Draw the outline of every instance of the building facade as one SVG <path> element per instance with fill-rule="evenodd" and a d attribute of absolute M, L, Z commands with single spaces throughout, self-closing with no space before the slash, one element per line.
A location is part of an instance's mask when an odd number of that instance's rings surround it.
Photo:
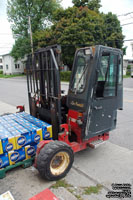
<path fill-rule="evenodd" d="M 3 74 L 11 75 L 12 74 L 23 74 L 25 69 L 25 62 L 24 60 L 20 60 L 16 61 L 14 59 L 10 54 L 7 54 L 2 56 L 3 64 Z"/>

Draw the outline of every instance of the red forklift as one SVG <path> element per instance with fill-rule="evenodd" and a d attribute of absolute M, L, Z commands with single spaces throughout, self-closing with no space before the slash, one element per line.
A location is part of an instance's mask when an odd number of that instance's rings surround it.
<path fill-rule="evenodd" d="M 38 145 L 35 161 L 35 166 L 42 177 L 48 180 L 57 180 L 64 177 L 68 173 L 72 166 L 74 159 L 74 153 L 80 151 L 89 147 L 93 148 L 96 146 L 109 139 L 109 131 L 115 129 L 117 118 L 117 110 L 121 110 L 123 107 L 123 58 L 121 50 L 99 45 L 91 47 L 80 48 L 76 51 L 74 60 L 69 88 L 67 95 L 62 94 L 60 78 L 61 56 L 61 46 L 57 45 L 53 45 L 45 48 L 41 48 L 32 55 L 28 55 L 27 66 L 27 79 L 30 114 L 33 116 L 51 124 L 53 133 L 53 140 L 49 140 L 41 141 Z"/>

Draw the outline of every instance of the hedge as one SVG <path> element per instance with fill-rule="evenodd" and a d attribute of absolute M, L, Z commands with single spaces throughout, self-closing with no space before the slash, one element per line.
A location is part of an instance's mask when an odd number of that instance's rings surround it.
<path fill-rule="evenodd" d="M 62 82 L 63 81 L 69 82 L 70 81 L 71 71 L 67 71 L 63 72 L 60 72 L 60 76 Z"/>

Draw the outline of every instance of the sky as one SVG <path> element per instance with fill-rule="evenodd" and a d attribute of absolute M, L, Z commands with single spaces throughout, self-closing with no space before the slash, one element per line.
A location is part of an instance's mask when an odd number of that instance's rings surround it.
<path fill-rule="evenodd" d="M 110 0 L 112 1 L 106 0 L 101 0 L 101 2 L 102 8 L 99 10 L 105 13 L 111 12 L 118 15 L 118 16 L 120 17 L 118 17 L 121 22 L 121 25 L 129 23 L 133 23 L 133 13 L 126 15 L 124 14 L 128 13 L 133 12 L 133 0 Z M 10 25 L 7 19 L 6 8 L 6 1 L 8 0 L 0 0 L 0 41 L 0 55 L 2 55 L 10 52 L 11 49 L 13 44 L 14 44 L 14 40 L 12 36 L 12 31 L 11 33 Z M 123 33 L 125 36 L 125 40 L 132 39 L 133 39 L 133 24 L 128 25 L 122 26 L 123 32 Z M 64 8 L 71 7 L 72 5 L 72 0 L 62 0 L 62 5 Z M 131 41 L 124 43 L 124 46 L 129 46 L 131 42 Z M 119 15 L 123 15 L 121 16 L 119 16 Z"/>

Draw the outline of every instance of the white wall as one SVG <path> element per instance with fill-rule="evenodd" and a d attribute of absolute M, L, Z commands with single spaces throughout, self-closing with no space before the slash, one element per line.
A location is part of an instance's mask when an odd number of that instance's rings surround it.
<path fill-rule="evenodd" d="M 3 73 L 6 74 L 12 74 L 11 66 L 12 64 L 11 57 L 8 53 L 7 55 L 2 56 L 3 60 Z M 7 68 L 8 65 L 8 70 Z"/>
<path fill-rule="evenodd" d="M 3 73 L 6 74 L 20 74 L 24 72 L 24 66 L 23 62 L 20 61 L 20 60 L 16 62 L 14 61 L 13 57 L 12 57 L 8 54 L 6 55 L 1 56 L 3 57 Z M 18 68 L 15 67 L 16 63 L 18 67 L 19 64 L 19 68 L 17 67 Z M 8 70 L 6 66 L 8 65 Z"/>
<path fill-rule="evenodd" d="M 133 43 L 132 43 L 129 41 L 128 41 L 124 43 L 124 46 L 127 46 L 126 53 L 126 55 L 124 55 L 124 59 L 127 60 L 133 60 Z"/>
<path fill-rule="evenodd" d="M 23 73 L 24 71 L 24 64 L 20 61 L 16 61 L 18 62 L 14 62 L 12 66 L 12 73 L 15 74 Z M 19 65 L 19 68 L 15 68 L 15 64 Z"/>

